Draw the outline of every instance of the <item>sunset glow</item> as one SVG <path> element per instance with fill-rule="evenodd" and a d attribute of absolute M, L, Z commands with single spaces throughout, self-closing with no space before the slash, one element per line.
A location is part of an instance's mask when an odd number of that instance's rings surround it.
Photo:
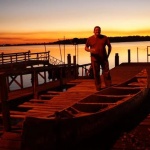
<path fill-rule="evenodd" d="M 0 25 L 0 44 L 6 44 L 29 43 L 36 43 L 51 42 L 56 41 L 59 39 L 70 39 L 75 37 L 80 38 L 86 38 L 93 34 L 93 28 L 97 25 L 101 26 L 102 30 L 102 34 L 106 34 L 108 36 L 125 36 L 136 35 L 145 36 L 150 35 L 150 21 L 149 17 L 150 11 L 149 7 L 150 5 L 150 0 L 125 0 L 95 0 L 91 1 L 87 0 L 33 0 L 19 1 L 21 0 L 0 0 L 0 11 L 1 9 L 0 18 L 1 22 Z"/>

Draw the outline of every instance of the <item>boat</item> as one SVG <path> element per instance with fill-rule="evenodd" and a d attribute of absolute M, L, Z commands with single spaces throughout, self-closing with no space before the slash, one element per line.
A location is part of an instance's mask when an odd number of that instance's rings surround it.
<path fill-rule="evenodd" d="M 33 149 L 37 150 L 41 149 L 46 150 L 65 149 L 69 145 L 73 146 L 75 144 L 83 140 L 96 134 L 100 134 L 110 126 L 114 125 L 119 119 L 127 116 L 137 110 L 144 101 L 149 91 L 148 86 L 149 81 L 148 80 L 148 76 L 147 71 L 148 70 L 144 69 L 136 75 L 130 79 L 120 84 L 111 86 L 111 87 L 103 89 L 75 103 L 71 106 L 65 108 L 47 117 L 34 117 L 30 116 L 26 117 L 23 125 L 22 140 L 22 149 L 25 150 L 33 150 Z"/>

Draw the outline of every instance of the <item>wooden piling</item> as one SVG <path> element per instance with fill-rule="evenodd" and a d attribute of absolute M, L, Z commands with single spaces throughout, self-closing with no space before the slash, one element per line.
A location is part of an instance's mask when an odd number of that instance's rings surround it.
<path fill-rule="evenodd" d="M 71 65 L 71 56 L 72 55 L 68 54 L 67 58 L 68 62 L 68 65 Z"/>
<path fill-rule="evenodd" d="M 76 65 L 76 56 L 73 56 L 73 64 Z"/>
<path fill-rule="evenodd" d="M 115 67 L 119 65 L 119 54 L 117 52 L 115 55 Z"/>
<path fill-rule="evenodd" d="M 38 85 L 38 72 L 37 74 L 35 70 L 34 72 L 33 76 L 34 74 L 33 81 L 33 88 L 34 98 L 37 99 L 38 97 L 38 93 L 37 89 Z"/>
<path fill-rule="evenodd" d="M 131 59 L 130 56 L 131 58 L 130 53 L 130 49 L 128 49 L 128 63 L 132 62 L 131 61 Z"/>
<path fill-rule="evenodd" d="M 8 92 L 6 84 L 6 78 L 5 73 L 1 72 L 3 73 L 0 73 L 0 98 L 2 113 L 2 117 L 4 129 L 4 131 L 9 131 L 11 130 L 11 126 L 10 115 L 8 101 L 7 102 L 8 96 Z"/>

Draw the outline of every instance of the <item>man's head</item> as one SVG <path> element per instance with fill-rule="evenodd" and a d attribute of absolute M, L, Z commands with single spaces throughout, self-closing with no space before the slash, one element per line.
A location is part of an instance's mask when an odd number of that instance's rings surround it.
<path fill-rule="evenodd" d="M 95 36 L 99 36 L 101 32 L 101 28 L 99 26 L 95 26 L 94 28 L 94 32 Z"/>

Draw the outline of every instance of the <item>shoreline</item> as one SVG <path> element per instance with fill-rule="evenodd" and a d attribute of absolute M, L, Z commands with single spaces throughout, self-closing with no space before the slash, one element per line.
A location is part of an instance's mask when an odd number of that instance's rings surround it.
<path fill-rule="evenodd" d="M 27 46 L 31 45 L 29 46 L 34 45 L 59 45 L 57 44 L 61 45 L 59 44 L 68 45 L 72 45 L 85 44 L 87 39 L 88 38 L 75 38 L 71 39 L 61 40 L 55 42 L 41 43 L 31 43 L 15 44 L 0 44 L 0 47 L 13 46 Z M 123 37 L 109 37 L 111 43 L 127 42 L 131 42 L 150 41 L 150 36 L 125 36 Z"/>

